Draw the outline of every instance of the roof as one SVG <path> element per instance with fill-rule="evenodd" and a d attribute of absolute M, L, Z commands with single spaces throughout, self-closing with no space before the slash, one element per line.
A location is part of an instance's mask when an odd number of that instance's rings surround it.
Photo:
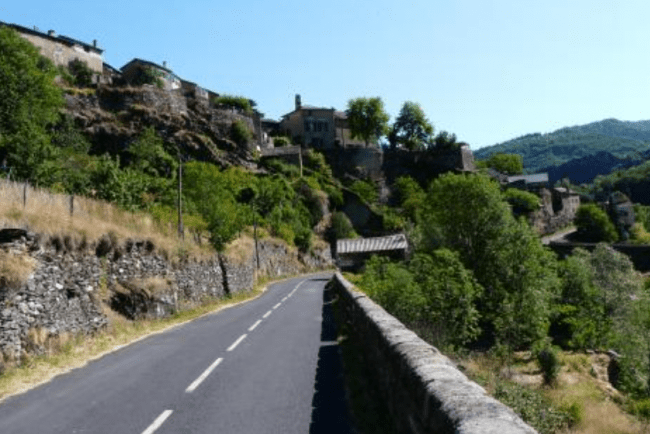
<path fill-rule="evenodd" d="M 508 176 L 508 183 L 518 182 L 519 181 L 523 181 L 527 184 L 536 183 L 548 183 L 549 179 L 548 177 L 548 173 L 539 173 L 535 174 L 526 175 Z"/>
<path fill-rule="evenodd" d="M 59 36 L 52 34 L 42 32 L 35 27 L 34 28 L 30 28 L 11 23 L 7 23 L 0 21 L 0 26 L 4 25 L 14 29 L 21 33 L 26 33 L 41 37 L 42 38 L 61 43 L 69 46 L 76 45 L 82 46 L 84 49 L 91 50 L 99 54 L 103 54 L 103 50 L 99 48 L 94 44 L 88 44 L 83 42 L 63 35 Z"/>
<path fill-rule="evenodd" d="M 173 73 L 171 72 L 173 71 L 165 67 L 149 61 L 137 58 L 135 58 L 120 68 L 123 71 L 128 66 L 133 63 L 138 63 L 156 68 L 165 71 L 169 73 Z"/>
<path fill-rule="evenodd" d="M 404 250 L 408 248 L 408 243 L 405 234 L 398 234 L 389 236 L 369 238 L 347 239 L 337 240 L 337 254 L 356 253 L 363 253 L 396 250 Z"/>
<path fill-rule="evenodd" d="M 335 116 L 339 116 L 340 118 L 339 114 L 345 117 L 345 115 L 343 112 L 337 111 L 334 108 L 320 107 L 308 105 L 302 105 L 297 109 L 295 109 L 290 112 L 285 114 L 280 117 L 285 118 L 299 111 L 304 110 L 314 110 L 333 111 Z"/>

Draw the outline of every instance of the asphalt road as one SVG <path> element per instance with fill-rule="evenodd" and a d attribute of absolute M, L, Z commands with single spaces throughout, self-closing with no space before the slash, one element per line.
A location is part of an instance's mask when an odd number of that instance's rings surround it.
<path fill-rule="evenodd" d="M 0 434 L 67 433 L 162 433 L 350 433 L 342 382 L 340 362 L 328 294 L 323 289 L 332 273 L 300 277 L 274 284 L 258 299 L 196 320 L 121 349 L 26 393 L 6 400 L 0 407 Z"/>

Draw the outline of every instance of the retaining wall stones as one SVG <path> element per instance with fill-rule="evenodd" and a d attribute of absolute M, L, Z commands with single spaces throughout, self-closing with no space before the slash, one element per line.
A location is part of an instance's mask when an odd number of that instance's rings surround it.
<path fill-rule="evenodd" d="M 411 433 L 514 434 L 535 434 L 535 430 L 523 422 L 512 410 L 486 394 L 485 390 L 462 374 L 450 360 L 435 348 L 424 341 L 366 296 L 358 291 L 337 272 L 332 282 L 339 299 L 341 316 L 350 337 L 364 355 L 366 364 L 373 367 L 375 381 L 397 427 L 398 432 Z"/>
<path fill-rule="evenodd" d="M 331 260 L 326 253 L 302 256 L 275 240 L 261 240 L 258 246 L 260 254 L 260 270 L 256 272 L 256 256 L 253 248 L 247 248 L 238 260 L 221 255 L 199 261 L 184 261 L 179 264 L 172 263 L 158 253 L 151 242 L 131 240 L 119 242 L 107 235 L 91 245 L 83 240 L 57 236 L 44 237 L 19 229 L 1 229 L 0 236 L 0 259 L 21 258 L 32 265 L 25 283 L 16 284 L 0 275 L 0 354 L 10 359 L 17 359 L 28 353 L 43 352 L 40 341 L 66 333 L 92 333 L 108 325 L 107 306 L 131 319 L 164 317 L 178 310 L 204 301 L 247 290 L 253 287 L 256 275 L 278 276 L 331 266 Z M 41 336 L 34 340 L 35 331 Z"/>

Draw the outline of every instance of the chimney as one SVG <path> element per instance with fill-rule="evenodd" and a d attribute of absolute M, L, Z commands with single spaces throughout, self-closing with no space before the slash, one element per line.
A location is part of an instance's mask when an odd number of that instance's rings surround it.
<path fill-rule="evenodd" d="M 97 48 L 97 41 L 95 38 L 93 41 L 93 47 L 96 48 Z"/>
<path fill-rule="evenodd" d="M 162 65 L 164 68 L 167 68 L 167 63 L 168 62 L 164 61 L 163 60 Z"/>
<path fill-rule="evenodd" d="M 297 110 L 301 108 L 301 98 L 300 94 L 296 94 L 295 99 L 295 109 Z"/>
<path fill-rule="evenodd" d="M 48 30 L 48 33 L 47 31 L 48 36 L 53 37 L 57 36 L 56 35 L 55 31 L 53 30 Z"/>

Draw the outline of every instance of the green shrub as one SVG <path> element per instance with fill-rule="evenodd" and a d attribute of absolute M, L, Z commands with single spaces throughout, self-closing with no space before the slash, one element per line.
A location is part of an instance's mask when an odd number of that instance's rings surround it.
<path fill-rule="evenodd" d="M 74 60 L 70 62 L 69 67 L 70 74 L 74 77 L 74 84 L 79 87 L 88 87 L 92 84 L 93 72 L 88 66 L 86 62 L 78 59 L 74 59 Z"/>
<path fill-rule="evenodd" d="M 229 95 L 225 94 L 218 97 L 213 100 L 214 105 L 220 105 L 232 108 L 238 109 L 247 114 L 252 114 L 253 108 L 249 99 L 242 96 Z"/>
<path fill-rule="evenodd" d="M 350 190 L 354 192 L 360 197 L 368 204 L 372 204 L 376 202 L 378 198 L 378 194 L 376 186 L 370 181 L 357 180 L 350 186 Z"/>
<path fill-rule="evenodd" d="M 357 236 L 355 232 L 352 224 L 347 216 L 342 212 L 335 212 L 332 216 L 332 220 L 330 230 L 330 236 L 329 238 L 333 241 L 340 239 L 353 238 Z"/>
<path fill-rule="evenodd" d="M 515 213 L 529 213 L 539 209 L 539 198 L 535 194 L 514 188 L 510 188 L 504 192 L 504 196 L 507 202 L 512 206 Z"/>
<path fill-rule="evenodd" d="M 616 230 L 607 213 L 594 204 L 583 204 L 578 209 L 576 213 L 575 224 L 578 230 L 579 235 L 586 241 L 597 242 L 605 241 L 606 242 L 613 242 L 617 240 L 618 236 Z"/>
<path fill-rule="evenodd" d="M 290 146 L 291 142 L 289 138 L 284 136 L 277 136 L 279 137 L 274 137 L 273 140 L 274 147 L 281 147 Z"/>
<path fill-rule="evenodd" d="M 550 401 L 545 397 L 541 391 L 530 389 L 516 383 L 503 380 L 498 383 L 494 393 L 494 397 L 515 411 L 522 419 L 533 427 L 541 434 L 552 434 L 560 432 L 570 426 L 573 421 L 571 414 L 558 408 L 553 407 Z"/>
<path fill-rule="evenodd" d="M 251 131 L 245 121 L 239 120 L 235 120 L 231 126 L 230 136 L 233 141 L 237 144 L 241 146 L 246 144 L 251 141 L 253 135 Z"/>
<path fill-rule="evenodd" d="M 555 385 L 562 366 L 557 350 L 547 343 L 535 351 L 535 355 L 536 361 L 542 372 L 545 385 Z"/>

